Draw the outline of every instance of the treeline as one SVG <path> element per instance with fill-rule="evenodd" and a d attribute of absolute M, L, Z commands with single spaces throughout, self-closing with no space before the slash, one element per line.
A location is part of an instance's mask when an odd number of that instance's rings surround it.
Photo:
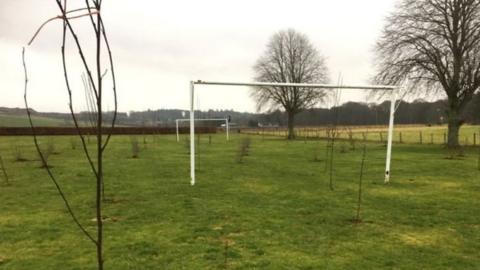
<path fill-rule="evenodd" d="M 334 108 L 318 108 L 307 110 L 296 115 L 296 125 L 301 126 L 318 126 L 331 125 L 337 122 L 338 125 L 383 125 L 388 123 L 390 106 L 389 102 L 386 101 L 380 104 L 370 104 L 354 102 L 349 102 Z M 422 100 L 416 100 L 412 102 L 401 102 L 395 115 L 395 122 L 398 124 L 419 124 L 430 125 L 445 124 L 447 120 L 446 113 L 447 100 L 440 100 L 433 102 L 429 102 Z M 279 110 L 267 113 L 256 114 L 254 113 L 242 113 L 230 110 L 211 110 L 207 111 L 195 111 L 195 118 L 231 118 L 231 122 L 239 126 L 247 126 L 251 127 L 262 126 L 286 126 L 287 122 L 287 117 L 285 113 Z M 175 119 L 187 118 L 190 113 L 180 110 L 151 110 L 142 112 L 130 112 L 125 123 L 140 125 L 159 125 L 164 126 L 175 125 Z M 464 113 L 465 123 L 480 124 L 480 94 L 477 94 L 469 104 Z M 199 125 L 212 125 L 217 126 L 222 123 L 217 122 L 211 123 L 202 123 Z"/>
<path fill-rule="evenodd" d="M 311 126 L 324 125 L 330 125 L 336 122 L 340 125 L 383 125 L 388 123 L 390 110 L 390 102 L 384 102 L 380 104 L 368 104 L 362 103 L 350 102 L 342 105 L 336 108 L 326 109 L 311 109 L 298 114 L 296 121 L 297 125 Z M 412 102 L 401 102 L 395 114 L 395 124 L 419 124 L 430 125 L 445 124 L 448 118 L 446 114 L 447 100 L 441 100 L 433 102 L 427 102 L 423 100 L 416 100 Z M 463 116 L 465 123 L 480 124 L 480 94 L 477 94 L 468 105 L 464 112 Z"/>
<path fill-rule="evenodd" d="M 349 102 L 333 108 L 318 108 L 307 110 L 298 114 L 295 120 L 297 126 L 318 126 L 331 125 L 335 122 L 339 125 L 387 125 L 389 117 L 390 103 L 386 101 L 380 104 Z M 401 102 L 395 116 L 395 123 L 400 124 L 415 124 L 434 125 L 446 123 L 446 100 L 440 100 L 433 102 L 429 102 L 422 100 L 416 100 L 412 102 Z M 244 113 L 231 110 L 211 110 L 207 111 L 195 111 L 195 118 L 230 118 L 232 125 L 253 127 L 262 126 L 287 126 L 287 117 L 285 113 L 279 110 L 266 113 Z M 163 110 L 132 111 L 128 113 L 118 113 L 117 118 L 117 125 L 124 126 L 147 126 L 170 127 L 175 125 L 175 120 L 189 117 L 189 111 L 174 109 Z M 463 117 L 466 123 L 475 124 L 480 124 L 480 94 L 476 94 L 465 110 Z M 64 120 L 65 126 L 72 126 L 71 115 L 67 113 L 45 113 L 33 111 L 34 115 Z M 26 115 L 25 109 L 0 108 L 0 113 L 7 114 Z M 77 116 L 82 126 L 88 126 L 90 118 L 88 112 L 81 112 Z M 222 122 L 201 122 L 198 126 L 220 126 Z M 105 112 L 104 117 L 108 122 L 113 116 L 113 112 Z M 185 121 L 182 125 L 188 125 Z"/>

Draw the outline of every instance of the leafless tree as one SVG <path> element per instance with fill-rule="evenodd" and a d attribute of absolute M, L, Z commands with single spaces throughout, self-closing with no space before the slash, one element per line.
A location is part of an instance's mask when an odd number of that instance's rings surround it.
<path fill-rule="evenodd" d="M 397 6 L 395 11 L 388 19 L 382 35 L 377 44 L 377 55 L 378 73 L 375 79 L 378 83 L 397 84 L 408 77 L 411 93 L 420 94 L 444 93 L 448 98 L 447 114 L 448 118 L 448 146 L 456 149 L 459 145 L 459 130 L 464 121 L 461 116 L 466 105 L 480 86 L 480 0 L 402 0 Z"/>
<path fill-rule="evenodd" d="M 30 46 L 42 28 L 48 23 L 57 19 L 63 22 L 62 40 L 61 53 L 65 84 L 69 99 L 69 109 L 78 134 L 81 140 L 84 153 L 96 181 L 95 199 L 96 225 L 96 235 L 90 232 L 78 219 L 74 211 L 61 187 L 60 183 L 48 166 L 45 168 L 48 174 L 55 186 L 74 222 L 86 237 L 95 245 L 96 249 L 97 265 L 99 270 L 103 269 L 104 262 L 103 257 L 103 228 L 102 205 L 102 188 L 104 176 L 103 163 L 103 155 L 111 137 L 111 133 L 105 135 L 103 124 L 103 116 L 102 103 L 105 94 L 102 71 L 102 55 L 106 54 L 112 81 L 114 102 L 114 115 L 110 126 L 112 131 L 116 121 L 117 111 L 117 99 L 115 75 L 113 64 L 113 60 L 101 13 L 102 0 L 85 0 L 85 7 L 74 9 L 67 9 L 67 0 L 55 0 L 61 14 L 48 20 L 41 25 L 29 43 Z M 77 117 L 74 111 L 72 88 L 69 79 L 69 74 L 67 66 L 66 44 L 67 36 L 71 37 L 81 59 L 88 83 L 87 87 L 91 88 L 93 94 L 96 114 L 94 118 L 95 123 L 96 146 L 95 153 L 91 154 L 86 142 L 85 134 L 82 134 Z M 94 32 L 95 55 L 90 63 L 87 59 L 77 33 L 71 21 L 84 17 L 89 17 Z M 27 113 L 32 131 L 35 146 L 43 163 L 47 163 L 40 148 L 33 123 L 27 97 L 28 81 L 27 68 L 25 60 L 25 48 L 22 54 L 23 63 L 25 74 L 25 90 L 24 97 Z M 94 68 L 89 67 L 93 61 Z"/>
<path fill-rule="evenodd" d="M 254 69 L 256 75 L 255 80 L 261 82 L 294 83 L 324 83 L 328 82 L 328 70 L 326 66 L 324 58 L 313 45 L 305 34 L 300 33 L 292 29 L 288 29 L 274 34 L 271 38 L 264 53 L 255 64 Z M 320 89 L 293 87 L 257 87 L 251 91 L 251 96 L 257 101 L 257 109 L 259 110 L 265 107 L 270 107 L 271 109 L 282 108 L 287 112 L 288 120 L 288 138 L 291 139 L 295 138 L 294 127 L 294 118 L 296 114 L 304 110 L 312 107 L 322 101 L 326 96 L 326 92 Z"/>
<path fill-rule="evenodd" d="M 341 95 L 340 88 L 335 91 L 334 97 L 333 112 L 332 110 L 333 116 L 333 122 L 330 127 L 329 132 L 331 136 L 329 142 L 327 143 L 327 147 L 330 151 L 329 155 L 327 155 L 327 160 L 329 167 L 329 186 L 330 190 L 334 191 L 334 160 L 335 146 L 336 138 L 339 137 L 338 125 L 339 111 L 339 106 Z M 338 85 L 343 85 L 343 79 L 341 73 L 338 78 Z"/>

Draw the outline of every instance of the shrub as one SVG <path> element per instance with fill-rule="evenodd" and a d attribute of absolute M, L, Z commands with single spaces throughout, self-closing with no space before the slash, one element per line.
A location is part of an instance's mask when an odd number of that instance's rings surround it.
<path fill-rule="evenodd" d="M 320 162 L 323 160 L 320 157 L 321 153 L 320 152 L 320 145 L 318 139 L 314 147 L 313 148 L 313 162 Z"/>
<path fill-rule="evenodd" d="M 28 161 L 24 156 L 22 148 L 18 146 L 15 146 L 14 151 L 14 160 L 17 162 L 23 162 Z"/>
<path fill-rule="evenodd" d="M 342 143 L 340 146 L 340 153 L 347 153 L 348 151 L 346 146 L 345 143 Z"/>
<path fill-rule="evenodd" d="M 53 139 L 49 139 L 47 142 L 47 152 L 51 155 L 58 155 L 59 153 L 60 152 L 56 151 L 56 146 Z"/>
<path fill-rule="evenodd" d="M 77 145 L 77 142 L 74 137 L 71 137 L 70 140 L 70 145 L 72 150 L 75 150 Z"/>
<path fill-rule="evenodd" d="M 50 166 L 49 161 L 50 156 L 54 154 L 55 154 L 55 146 L 52 140 L 49 140 L 45 149 L 40 149 L 41 155 L 40 159 L 41 161 L 41 168 L 50 168 L 53 166 Z M 43 160 L 42 158 L 43 156 Z"/>
<path fill-rule="evenodd" d="M 139 158 L 140 148 L 139 142 L 137 137 L 133 136 L 131 138 L 130 136 L 130 141 L 132 154 L 131 158 Z"/>
<path fill-rule="evenodd" d="M 6 169 L 3 162 L 2 156 L 0 154 L 0 169 L 2 172 L 3 177 L 7 186 L 8 185 L 10 184 L 9 179 L 9 177 L 6 171 Z"/>
<path fill-rule="evenodd" d="M 251 144 L 251 139 L 248 137 L 244 138 L 243 137 L 240 141 L 239 147 L 237 151 L 237 154 L 236 159 L 238 163 L 243 163 L 243 161 L 244 157 L 249 155 L 249 151 Z"/>
<path fill-rule="evenodd" d="M 356 142 L 354 138 L 354 134 L 351 128 L 348 128 L 348 140 L 350 144 L 351 149 L 354 150 L 356 149 Z"/>

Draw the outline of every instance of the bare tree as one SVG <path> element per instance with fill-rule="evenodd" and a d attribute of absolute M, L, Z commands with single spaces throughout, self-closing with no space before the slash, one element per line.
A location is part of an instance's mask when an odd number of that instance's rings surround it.
<path fill-rule="evenodd" d="M 112 92 L 114 99 L 114 113 L 110 128 L 114 129 L 117 113 L 117 102 L 116 83 L 112 55 L 101 14 L 102 0 L 86 0 L 83 8 L 67 9 L 67 0 L 55 0 L 61 14 L 48 20 L 42 24 L 28 44 L 30 46 L 42 28 L 49 22 L 56 20 L 62 20 L 63 24 L 61 54 L 65 84 L 69 99 L 68 106 L 79 137 L 80 137 L 85 155 L 95 180 L 95 196 L 96 234 L 91 233 L 88 228 L 81 224 L 61 187 L 60 183 L 48 166 L 45 168 L 56 188 L 74 222 L 85 236 L 93 243 L 96 248 L 97 268 L 102 270 L 104 265 L 103 254 L 103 227 L 102 204 L 102 188 L 104 176 L 103 167 L 104 152 L 111 138 L 111 133 L 105 134 L 104 129 L 102 104 L 105 95 L 104 80 L 102 73 L 102 55 L 106 54 L 112 81 Z M 72 88 L 69 79 L 69 75 L 66 58 L 67 35 L 71 37 L 81 60 L 86 75 L 84 79 L 88 80 L 88 85 L 84 84 L 85 90 L 90 88 L 91 92 L 85 95 L 93 95 L 94 112 L 95 116 L 91 118 L 94 123 L 96 139 L 96 148 L 93 154 L 88 149 L 84 134 L 82 134 L 76 114 L 74 110 Z M 77 33 L 71 20 L 88 17 L 93 28 L 95 49 L 92 61 L 95 68 L 91 68 L 85 54 Z M 46 164 L 45 156 L 40 149 L 32 119 L 27 97 L 28 81 L 27 68 L 25 60 L 25 48 L 22 55 L 25 77 L 25 87 L 24 98 L 28 117 L 32 131 L 35 146 L 43 163 Z"/>
<path fill-rule="evenodd" d="M 324 83 L 328 82 L 328 70 L 326 66 L 324 58 L 315 48 L 306 35 L 298 32 L 292 29 L 280 31 L 273 35 L 268 44 L 266 50 L 254 66 L 254 70 L 256 74 L 255 80 L 261 82 L 294 83 Z M 282 108 L 287 112 L 288 118 L 288 138 L 291 139 L 295 138 L 294 127 L 294 118 L 296 114 L 304 110 L 312 107 L 322 101 L 326 96 L 326 92 L 321 89 L 294 87 L 257 87 L 251 91 L 251 96 L 256 100 L 258 111 L 264 107 L 270 107 L 271 109 Z"/>
<path fill-rule="evenodd" d="M 378 83 L 397 84 L 408 77 L 411 93 L 421 94 L 444 93 L 448 99 L 448 106 L 446 110 L 448 118 L 448 146 L 456 149 L 459 145 L 459 130 L 464 121 L 462 117 L 463 110 L 480 86 L 480 0 L 402 0 L 397 6 L 395 11 L 388 19 L 382 35 L 376 46 L 378 58 L 378 73 L 375 79 Z"/>

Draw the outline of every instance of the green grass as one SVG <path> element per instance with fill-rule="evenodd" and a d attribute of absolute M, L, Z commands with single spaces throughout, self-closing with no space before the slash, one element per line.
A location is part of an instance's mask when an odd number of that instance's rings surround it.
<path fill-rule="evenodd" d="M 29 122 L 27 116 L 19 115 L 4 114 L 0 113 L 0 127 L 24 127 L 29 126 Z M 33 116 L 32 119 L 34 123 L 34 125 L 39 126 L 65 126 L 65 122 L 62 120 L 39 116 Z"/>
<path fill-rule="evenodd" d="M 176 143 L 175 136 L 147 137 L 147 142 L 138 159 L 131 159 L 130 138 L 126 136 L 115 137 L 106 154 L 106 193 L 109 200 L 104 209 L 107 220 L 105 227 L 105 269 L 224 269 L 227 256 L 227 269 L 480 269 L 480 198 L 480 173 L 477 169 L 477 150 L 467 149 L 465 157 L 451 160 L 442 146 L 426 145 L 395 145 L 391 184 L 383 185 L 385 147 L 380 144 L 368 144 L 362 210 L 363 223 L 352 223 L 356 208 L 358 175 L 360 170 L 361 152 L 359 142 L 356 150 L 351 150 L 346 142 L 338 142 L 335 149 L 334 192 L 328 189 L 328 174 L 325 170 L 325 142 L 300 140 L 289 142 L 280 139 L 253 137 L 250 153 L 241 164 L 236 162 L 236 153 L 240 140 L 239 134 L 226 144 L 223 135 L 217 134 L 209 146 L 207 135 L 202 136 L 198 159 L 197 186 L 189 186 L 188 151 L 184 142 Z M 0 137 L 0 149 L 11 177 L 11 186 L 0 184 L 0 269 L 96 269 L 94 248 L 73 224 L 46 173 L 40 168 L 30 138 Z M 94 233 L 94 182 L 80 148 L 72 151 L 69 137 L 55 137 L 56 154 L 49 159 L 82 223 Z M 28 162 L 14 162 L 13 147 L 21 145 Z M 50 138 L 41 138 L 44 145 Z M 314 162 L 314 152 L 320 160 Z"/>

